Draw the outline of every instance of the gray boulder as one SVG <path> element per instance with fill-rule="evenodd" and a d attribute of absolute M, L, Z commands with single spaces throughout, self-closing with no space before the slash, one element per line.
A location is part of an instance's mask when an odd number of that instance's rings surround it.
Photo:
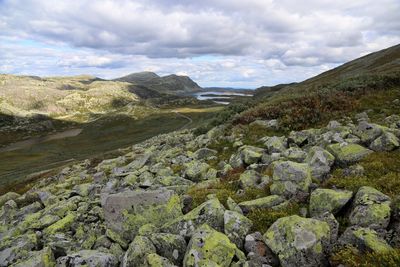
<path fill-rule="evenodd" d="M 330 239 L 331 235 L 329 225 L 325 222 L 314 219 L 303 218 L 296 215 L 292 216 L 284 217 L 277 220 L 268 230 L 264 236 L 267 245 L 279 258 L 281 266 L 329 266 L 327 257 L 330 247 Z"/>
<path fill-rule="evenodd" d="M 353 208 L 350 214 L 349 218 L 352 225 L 356 225 L 362 227 L 367 227 L 373 229 L 385 229 L 388 225 L 390 220 L 391 212 L 391 203 L 390 198 L 386 195 L 371 187 L 365 186 L 359 189 L 355 196 L 353 203 Z"/>
<path fill-rule="evenodd" d="M 289 161 L 283 161 L 274 163 L 273 174 L 273 182 L 270 189 L 272 194 L 278 195 L 282 195 L 288 197 L 294 196 L 298 192 L 308 192 L 309 187 L 311 183 L 311 173 L 309 168 L 307 164 L 298 163 Z"/>
<path fill-rule="evenodd" d="M 199 160 L 204 159 L 206 159 L 212 156 L 215 156 L 218 152 L 215 150 L 207 148 L 200 148 L 200 149 L 194 152 L 193 156 L 194 158 Z"/>
<path fill-rule="evenodd" d="M 132 191 L 130 190 L 115 194 L 111 194 L 103 196 L 102 206 L 103 208 L 106 225 L 111 229 L 122 234 L 124 238 L 128 239 L 132 238 L 139 228 L 146 223 L 158 223 L 160 225 L 171 219 L 178 217 L 182 215 L 179 196 L 175 195 L 173 191 L 161 189 L 160 190 L 144 191 Z"/>
<path fill-rule="evenodd" d="M 285 138 L 286 137 L 280 137 L 275 136 L 268 138 L 268 139 L 264 144 L 267 149 L 268 153 L 280 153 L 286 150 L 287 146 L 287 142 Z"/>
<path fill-rule="evenodd" d="M 166 233 L 155 233 L 148 236 L 151 241 L 154 245 L 156 249 L 158 255 L 166 258 L 176 265 L 180 265 L 183 260 L 187 245 L 185 240 L 182 236 Z"/>
<path fill-rule="evenodd" d="M 193 233 L 187 248 L 183 263 L 183 267 L 208 266 L 213 266 L 230 267 L 235 256 L 244 261 L 244 254 L 231 242 L 227 236 L 213 229 L 206 224 L 203 224 L 198 230 Z"/>
<path fill-rule="evenodd" d="M 352 245 L 362 251 L 365 252 L 386 253 L 392 250 L 391 246 L 383 239 L 379 235 L 375 230 L 368 228 L 356 227 L 352 226 L 347 228 L 338 241 L 339 245 L 344 246 Z"/>
<path fill-rule="evenodd" d="M 190 237 L 197 227 L 205 223 L 217 230 L 222 232 L 224 228 L 224 215 L 225 209 L 222 205 L 217 198 L 212 198 L 194 209 L 188 213 L 182 216 L 178 217 L 167 223 L 162 226 L 161 231 L 181 235 L 186 237 Z"/>
<path fill-rule="evenodd" d="M 399 147 L 399 140 L 393 133 L 387 132 L 385 130 L 381 136 L 376 139 L 370 144 L 369 148 L 375 151 L 391 151 Z"/>
<path fill-rule="evenodd" d="M 257 163 L 260 161 L 264 151 L 264 149 L 252 146 L 250 146 L 246 145 L 239 148 L 240 157 L 245 164 L 250 165 L 256 163 Z"/>
<path fill-rule="evenodd" d="M 253 225 L 251 220 L 241 214 L 234 211 L 226 210 L 224 214 L 224 232 L 233 243 L 239 248 L 243 248 L 243 242 L 245 237 L 249 232 L 252 226 Z"/>
<path fill-rule="evenodd" d="M 335 158 L 338 164 L 342 166 L 346 166 L 351 165 L 358 162 L 371 153 L 372 153 L 372 151 L 357 144 L 339 143 L 335 144 L 333 144 L 328 146 L 328 150 Z"/>
<path fill-rule="evenodd" d="M 244 249 L 247 254 L 247 259 L 248 259 L 246 263 L 251 267 L 265 266 L 279 266 L 279 259 L 264 242 L 264 238 L 260 232 L 256 232 L 251 234 L 250 234 L 245 237 Z"/>
<path fill-rule="evenodd" d="M 106 253 L 94 250 L 81 250 L 79 252 L 58 258 L 57 261 L 57 266 L 62 267 L 78 266 L 99 267 L 113 267 L 117 266 L 118 262 L 117 258 L 113 255 L 109 253 Z"/>
<path fill-rule="evenodd" d="M 322 189 L 318 188 L 311 193 L 309 211 L 310 209 L 311 216 L 315 216 L 323 213 L 328 212 L 335 214 L 340 211 L 342 207 L 346 205 L 352 197 L 353 193 L 351 191 L 343 190 Z"/>
<path fill-rule="evenodd" d="M 133 267 L 146 266 L 147 264 L 147 260 L 146 256 L 152 253 L 156 253 L 156 248 L 153 244 L 149 238 L 142 236 L 136 236 L 135 238 L 130 245 L 123 258 L 121 266 L 124 267 Z"/>
<path fill-rule="evenodd" d="M 312 176 L 318 179 L 323 179 L 328 174 L 329 174 L 331 167 L 334 163 L 335 159 L 333 155 L 327 151 L 320 147 L 316 146 L 315 146 L 310 149 L 306 161 L 309 165 L 311 169 L 311 172 Z"/>
<path fill-rule="evenodd" d="M 185 164 L 185 174 L 186 178 L 192 181 L 197 182 L 202 181 L 200 180 L 205 180 L 206 175 L 210 167 L 207 163 L 199 161 L 194 160 L 190 162 Z"/>
<path fill-rule="evenodd" d="M 370 123 L 366 121 L 360 121 L 358 125 L 354 131 L 354 134 L 360 138 L 362 142 L 368 145 L 382 134 L 382 127 L 378 125 Z"/>

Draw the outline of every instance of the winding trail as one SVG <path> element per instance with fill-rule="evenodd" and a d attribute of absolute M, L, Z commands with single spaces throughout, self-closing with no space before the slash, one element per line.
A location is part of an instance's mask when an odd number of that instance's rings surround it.
<path fill-rule="evenodd" d="M 194 122 L 193 121 L 190 117 L 189 117 L 180 113 L 177 111 L 173 111 L 175 114 L 188 120 L 188 123 L 187 123 L 180 128 L 176 130 L 178 130 L 178 131 L 182 130 L 187 127 Z"/>

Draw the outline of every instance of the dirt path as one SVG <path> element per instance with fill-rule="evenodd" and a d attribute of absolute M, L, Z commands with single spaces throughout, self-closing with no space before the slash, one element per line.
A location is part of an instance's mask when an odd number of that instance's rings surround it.
<path fill-rule="evenodd" d="M 189 117 L 180 113 L 177 111 L 172 111 L 179 116 L 184 118 L 188 120 L 188 123 L 187 123 L 180 128 L 176 130 L 179 130 L 177 131 L 185 129 L 187 127 L 194 122 L 193 121 L 190 117 Z"/>

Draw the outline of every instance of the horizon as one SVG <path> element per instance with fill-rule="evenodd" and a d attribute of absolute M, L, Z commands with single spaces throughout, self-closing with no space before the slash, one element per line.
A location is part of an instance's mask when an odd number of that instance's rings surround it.
<path fill-rule="evenodd" d="M 0 4 L 0 74 L 33 75 L 42 77 L 88 75 L 106 79 L 113 79 L 137 72 L 152 71 L 162 76 L 173 74 L 188 76 L 202 87 L 224 87 L 254 89 L 263 86 L 270 86 L 283 83 L 300 82 L 362 56 L 400 43 L 400 21 L 396 18 L 400 12 L 400 2 L 393 0 L 385 0 L 378 3 L 370 0 L 360 0 L 350 3 L 343 1 L 321 4 L 313 0 L 300 3 L 291 0 L 277 1 L 250 0 L 245 3 L 238 1 L 181 1 L 177 0 L 163 1 L 158 0 L 112 1 L 82 1 L 76 2 L 58 1 L 56 6 L 50 1 L 18 1 L 2 0 Z"/>

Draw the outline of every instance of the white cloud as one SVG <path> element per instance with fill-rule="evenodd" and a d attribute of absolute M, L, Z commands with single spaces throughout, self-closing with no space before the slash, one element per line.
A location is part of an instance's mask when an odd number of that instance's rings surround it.
<path fill-rule="evenodd" d="M 134 71 L 151 70 L 163 74 L 175 72 L 185 72 L 204 84 L 236 84 L 252 86 L 303 79 L 331 67 L 373 51 L 400 43 L 400 2 L 396 0 L 349 0 L 310 0 L 306 1 L 286 0 L 185 0 L 125 0 L 71 1 L 27 0 L 0 0 L 0 67 L 1 72 L 20 73 L 56 74 L 71 73 L 92 73 L 109 77 L 122 75 Z"/>

